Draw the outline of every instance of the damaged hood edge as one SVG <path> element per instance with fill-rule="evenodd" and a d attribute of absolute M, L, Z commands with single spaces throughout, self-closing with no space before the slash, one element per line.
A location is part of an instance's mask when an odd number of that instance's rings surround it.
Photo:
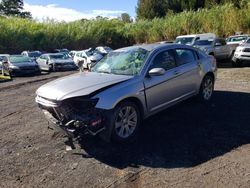
<path fill-rule="evenodd" d="M 97 73 L 93 73 L 89 72 L 91 73 L 79 73 L 58 79 L 54 81 L 48 83 L 40 87 L 36 92 L 38 96 L 51 100 L 61 101 L 69 98 L 89 95 L 100 90 L 104 89 L 108 89 L 109 86 L 112 86 L 130 79 L 134 76 L 118 75 L 107 74 Z"/>

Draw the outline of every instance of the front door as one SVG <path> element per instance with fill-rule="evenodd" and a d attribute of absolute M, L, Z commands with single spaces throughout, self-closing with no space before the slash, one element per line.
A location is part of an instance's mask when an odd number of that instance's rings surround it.
<path fill-rule="evenodd" d="M 162 68 L 166 71 L 164 75 L 160 76 L 146 76 L 144 81 L 146 98 L 147 100 L 148 111 L 151 112 L 155 111 L 164 107 L 171 103 L 174 99 L 178 98 L 181 94 L 179 90 L 178 91 L 179 79 L 178 81 L 179 74 L 175 59 L 174 52 L 173 50 L 164 50 L 155 55 L 152 60 L 148 73 L 151 69 L 156 68 Z"/>

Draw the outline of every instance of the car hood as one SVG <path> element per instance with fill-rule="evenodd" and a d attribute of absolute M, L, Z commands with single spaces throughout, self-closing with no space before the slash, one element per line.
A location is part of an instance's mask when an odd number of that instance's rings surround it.
<path fill-rule="evenodd" d="M 38 66 L 36 62 L 24 62 L 14 63 L 10 62 L 12 66 L 13 65 L 17 67 L 25 67 L 29 66 L 30 67 L 34 66 L 34 67 Z"/>
<path fill-rule="evenodd" d="M 40 87 L 37 91 L 37 95 L 39 96 L 47 99 L 61 101 L 69 98 L 89 95 L 94 92 L 106 87 L 131 79 L 133 76 L 120 75 L 106 74 L 91 72 L 85 72 L 83 73 L 79 73 L 75 74 L 62 78 L 56 80 L 48 83 Z"/>

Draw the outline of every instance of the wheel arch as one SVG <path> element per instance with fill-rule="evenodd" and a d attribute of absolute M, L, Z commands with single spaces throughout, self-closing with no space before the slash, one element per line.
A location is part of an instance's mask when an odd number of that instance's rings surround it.
<path fill-rule="evenodd" d="M 143 120 L 143 118 L 145 113 L 144 112 L 144 107 L 141 101 L 136 97 L 128 97 L 126 98 L 125 98 L 119 101 L 115 106 L 116 107 L 122 103 L 125 102 L 132 102 L 138 106 L 140 114 Z"/>
<path fill-rule="evenodd" d="M 215 76 L 213 72 L 208 72 L 204 75 L 203 79 L 207 76 L 211 76 L 213 78 L 213 82 L 215 82 Z"/>

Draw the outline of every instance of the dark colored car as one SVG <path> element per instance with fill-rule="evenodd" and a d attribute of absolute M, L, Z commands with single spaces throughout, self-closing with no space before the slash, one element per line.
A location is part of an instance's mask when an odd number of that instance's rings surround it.
<path fill-rule="evenodd" d="M 29 57 L 28 57 L 24 55 L 11 55 L 10 57 L 9 55 L 8 61 L 10 73 L 12 75 L 25 75 L 36 74 L 40 74 L 41 72 L 39 67 L 37 63 Z"/>

